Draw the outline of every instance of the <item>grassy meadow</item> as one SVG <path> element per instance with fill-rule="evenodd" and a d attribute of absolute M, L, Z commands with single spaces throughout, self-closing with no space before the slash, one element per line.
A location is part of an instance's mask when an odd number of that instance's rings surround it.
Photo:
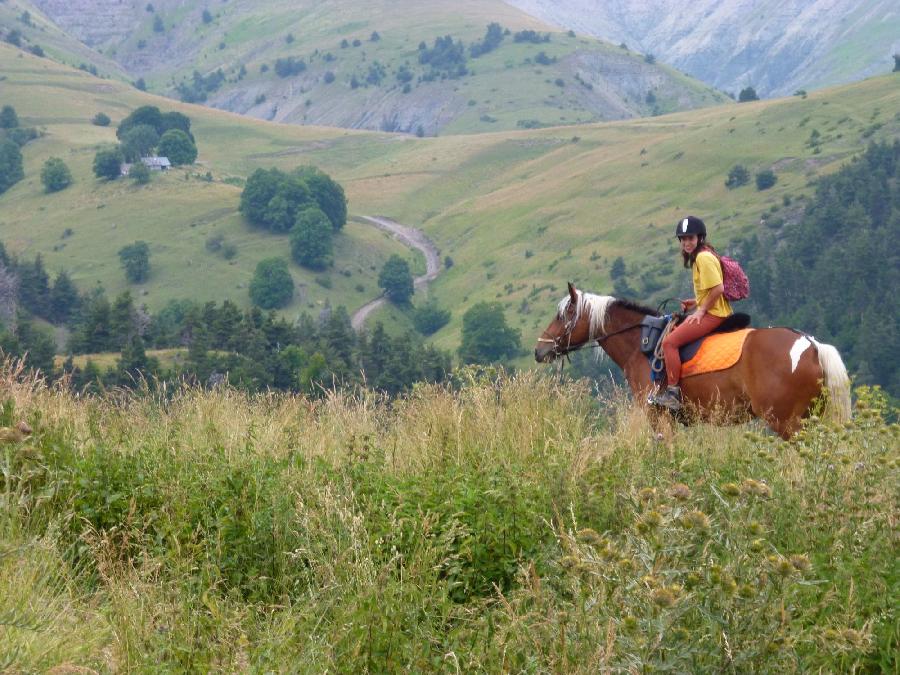
<path fill-rule="evenodd" d="M 434 337 L 439 347 L 456 348 L 464 310 L 480 300 L 499 300 L 527 348 L 547 320 L 568 279 L 596 292 L 611 292 L 610 267 L 618 255 L 627 261 L 627 279 L 637 299 L 652 303 L 689 283 L 677 260 L 670 228 L 679 216 L 692 212 L 706 219 L 717 245 L 799 217 L 816 178 L 834 170 L 873 142 L 900 135 L 900 93 L 896 73 L 812 94 L 613 123 L 431 138 L 267 123 L 147 95 L 120 84 L 91 77 L 0 45 L 0 102 L 13 102 L 24 124 L 38 127 L 45 135 L 24 147 L 26 179 L 0 197 L 0 237 L 14 253 L 29 256 L 41 253 L 50 270 L 68 268 L 83 290 L 100 281 L 111 295 L 128 288 L 115 254 L 123 242 L 142 238 L 151 243 L 153 273 L 148 283 L 134 291 L 153 310 L 172 297 L 233 300 L 248 305 L 245 283 L 260 258 L 287 253 L 287 241 L 249 228 L 238 215 L 239 181 L 258 167 L 317 164 L 345 185 L 351 214 L 387 216 L 424 230 L 454 263 L 432 286 L 439 303 L 453 311 L 451 322 Z M 96 145 L 114 139 L 114 129 L 91 126 L 89 118 L 102 109 L 117 122 L 138 105 L 149 103 L 189 114 L 200 150 L 199 165 L 159 177 L 146 187 L 96 181 L 89 169 Z M 328 301 L 352 310 L 373 297 L 380 263 L 401 246 L 351 219 L 340 241 L 335 266 L 324 275 L 290 267 L 304 293 L 286 311 L 290 317 Z M 45 195 L 36 176 L 48 156 L 60 156 L 72 167 L 76 183 L 61 193 Z M 762 193 L 751 183 L 731 191 L 723 184 L 730 167 L 741 163 L 751 172 L 772 168 L 779 182 Z M 232 262 L 205 250 L 205 239 L 217 232 L 239 247 Z"/>
<path fill-rule="evenodd" d="M 24 375 L 12 362 L 3 367 L 0 460 L 0 671 L 48 671 L 509 672 L 896 672 L 900 634 L 897 535 L 900 431 L 878 390 L 858 391 L 854 421 L 838 428 L 816 418 L 789 444 L 748 427 L 673 429 L 660 442 L 642 413 L 617 396 L 597 401 L 584 386 L 527 373 L 512 377 L 492 371 L 459 370 L 452 385 L 419 387 L 409 396 L 390 402 L 367 392 L 335 394 L 316 400 L 284 395 L 247 396 L 229 389 L 77 396 Z M 22 441 L 9 427 L 26 420 L 34 433 Z"/>

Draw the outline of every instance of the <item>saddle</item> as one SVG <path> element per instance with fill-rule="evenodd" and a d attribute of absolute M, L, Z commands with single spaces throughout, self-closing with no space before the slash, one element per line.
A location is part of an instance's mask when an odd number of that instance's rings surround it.
<path fill-rule="evenodd" d="M 711 333 L 680 348 L 679 353 L 683 368 L 682 376 L 686 376 L 730 367 L 736 361 L 735 350 L 738 358 L 751 321 L 750 315 L 743 313 L 735 313 L 727 318 Z M 671 315 L 658 317 L 646 316 L 641 323 L 640 349 L 650 361 L 654 377 L 663 370 L 661 360 L 656 358 L 655 354 L 659 340 L 666 325 L 674 319 Z M 736 333 L 743 330 L 742 335 L 736 335 L 734 340 L 729 340 L 724 353 L 716 354 L 711 363 L 701 364 L 692 364 L 693 368 L 687 366 L 699 353 L 704 343 L 708 338 L 725 333 Z"/>

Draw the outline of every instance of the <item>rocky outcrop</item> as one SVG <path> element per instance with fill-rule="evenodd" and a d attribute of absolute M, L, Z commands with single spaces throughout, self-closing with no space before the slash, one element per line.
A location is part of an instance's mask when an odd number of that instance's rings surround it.
<path fill-rule="evenodd" d="M 800 88 L 809 88 L 849 82 L 892 69 L 891 55 L 900 51 L 900 8 L 895 0 L 699 0 L 689 3 L 678 0 L 505 0 L 509 4 L 551 23 L 646 52 L 713 86 L 732 92 L 751 85 L 762 95 L 786 95 Z"/>

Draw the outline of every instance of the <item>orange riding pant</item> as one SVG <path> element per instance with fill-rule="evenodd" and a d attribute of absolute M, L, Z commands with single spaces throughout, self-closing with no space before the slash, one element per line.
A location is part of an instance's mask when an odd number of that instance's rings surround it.
<path fill-rule="evenodd" d="M 670 332 L 663 341 L 663 348 L 668 384 L 672 386 L 677 386 L 680 380 L 682 365 L 679 352 L 679 348 L 692 342 L 714 331 L 726 318 L 709 314 L 705 314 L 698 323 L 682 323 Z"/>

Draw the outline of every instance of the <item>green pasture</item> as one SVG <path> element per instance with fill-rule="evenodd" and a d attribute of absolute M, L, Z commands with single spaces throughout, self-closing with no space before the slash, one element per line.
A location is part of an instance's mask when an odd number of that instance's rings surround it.
<path fill-rule="evenodd" d="M 149 282 L 134 292 L 153 309 L 172 297 L 229 298 L 247 306 L 246 282 L 259 258 L 287 253 L 287 240 L 250 229 L 236 212 L 240 188 L 222 181 L 246 178 L 256 167 L 318 165 L 345 185 L 351 214 L 387 216 L 424 230 L 455 264 L 437 280 L 431 292 L 454 314 L 451 323 L 435 336 L 438 344 L 455 350 L 464 310 L 480 300 L 500 301 L 528 348 L 570 279 L 595 292 L 611 292 L 610 265 L 618 255 L 628 263 L 627 280 L 640 301 L 651 302 L 687 289 L 688 277 L 680 268 L 670 232 L 674 222 L 687 212 L 704 217 L 718 246 L 784 219 L 798 218 L 818 176 L 836 169 L 874 141 L 900 135 L 900 91 L 892 74 L 813 94 L 619 122 L 419 139 L 404 135 L 273 124 L 150 96 L 114 82 L 99 80 L 0 45 L 0 64 L 7 79 L 0 83 L 0 103 L 14 102 L 24 125 L 36 125 L 45 135 L 24 147 L 26 179 L 0 197 L 0 236 L 15 253 L 30 256 L 41 253 L 51 270 L 68 268 L 84 290 L 99 281 L 113 294 L 127 288 L 115 254 L 122 245 L 141 238 L 151 243 L 153 272 Z M 199 165 L 160 176 L 141 189 L 126 182 L 100 183 L 89 172 L 96 146 L 114 139 L 114 129 L 91 126 L 88 119 L 102 109 L 117 122 L 136 106 L 148 103 L 188 113 L 200 148 Z M 351 310 L 373 297 L 380 261 L 403 248 L 385 236 L 352 220 L 339 238 L 335 266 L 324 275 L 291 267 L 304 292 L 287 311 L 288 317 L 328 300 Z M 59 194 L 44 195 L 37 177 L 42 163 L 49 156 L 61 156 L 73 169 L 75 184 Z M 204 250 L 205 239 L 218 232 L 238 246 L 238 256 L 230 262 Z M 743 164 L 751 172 L 751 184 L 730 191 L 723 182 L 734 164 Z M 775 187 L 759 193 L 752 181 L 753 173 L 771 167 L 779 178 Z M 330 290 L 315 281 L 327 277 Z"/>

